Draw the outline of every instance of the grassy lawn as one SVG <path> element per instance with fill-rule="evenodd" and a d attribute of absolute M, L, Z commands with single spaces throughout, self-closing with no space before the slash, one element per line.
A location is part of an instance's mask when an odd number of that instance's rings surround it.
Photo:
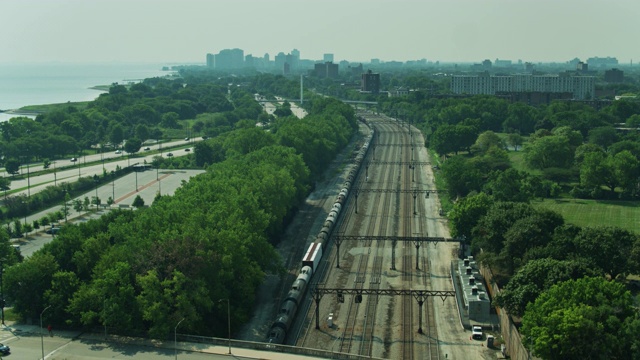
<path fill-rule="evenodd" d="M 628 201 L 582 200 L 584 199 L 545 199 L 543 202 L 533 201 L 532 205 L 550 209 L 559 213 L 564 217 L 566 222 L 580 226 L 616 226 L 640 234 L 640 202 Z"/>
<path fill-rule="evenodd" d="M 36 105 L 23 106 L 20 110 L 28 112 L 42 113 L 46 113 L 51 111 L 60 110 L 66 109 L 68 106 L 72 106 L 76 107 L 80 111 L 85 109 L 89 103 L 89 101 L 82 102 L 71 102 L 54 104 Z"/>

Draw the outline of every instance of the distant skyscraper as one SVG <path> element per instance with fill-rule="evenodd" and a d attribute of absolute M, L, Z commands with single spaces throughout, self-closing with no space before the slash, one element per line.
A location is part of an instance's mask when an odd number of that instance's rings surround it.
<path fill-rule="evenodd" d="M 329 53 L 325 53 L 323 57 L 323 61 L 326 63 L 329 62 L 333 62 L 334 60 L 334 55 Z"/>
<path fill-rule="evenodd" d="M 334 64 L 330 62 L 326 62 L 324 63 L 316 63 L 314 67 L 314 72 L 317 77 L 322 78 L 338 78 L 338 71 L 339 67 L 338 64 Z"/>
<path fill-rule="evenodd" d="M 226 49 L 222 50 L 214 56 L 214 68 L 219 70 L 236 69 L 244 67 L 244 54 L 243 50 L 235 48 L 237 49 Z"/>
<path fill-rule="evenodd" d="M 215 66 L 215 55 L 211 53 L 208 53 L 206 56 L 206 66 L 212 68 Z"/>
<path fill-rule="evenodd" d="M 275 67 L 278 71 L 284 71 L 284 65 L 286 62 L 286 55 L 282 52 L 281 52 L 277 54 L 274 59 Z"/>

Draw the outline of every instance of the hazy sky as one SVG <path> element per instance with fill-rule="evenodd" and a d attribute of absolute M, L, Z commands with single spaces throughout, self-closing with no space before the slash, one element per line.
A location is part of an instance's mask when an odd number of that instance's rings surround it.
<path fill-rule="evenodd" d="M 0 0 L 0 63 L 59 61 L 64 62 L 105 62 L 204 63 L 206 54 L 237 47 L 254 56 L 274 55 L 281 51 L 287 53 L 297 47 L 303 59 L 321 59 L 324 53 L 334 53 L 335 60 L 368 61 L 372 58 L 403 61 L 425 58 L 429 60 L 478 62 L 484 59 L 504 59 L 530 61 L 566 61 L 577 57 L 583 60 L 593 56 L 615 56 L 621 63 L 640 62 L 640 33 L 637 23 L 640 18 L 640 0 L 308 0 Z"/>

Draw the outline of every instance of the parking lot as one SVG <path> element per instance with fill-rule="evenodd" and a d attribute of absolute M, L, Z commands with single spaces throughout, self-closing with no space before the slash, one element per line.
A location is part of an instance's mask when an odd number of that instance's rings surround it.
<path fill-rule="evenodd" d="M 204 170 L 174 170 L 150 169 L 131 173 L 121 178 L 72 199 L 66 205 L 68 213 L 66 221 L 72 223 L 85 221 L 98 217 L 107 212 L 117 208 L 134 210 L 132 203 L 136 197 L 140 196 L 146 206 L 151 205 L 157 193 L 164 195 L 173 195 L 182 184 L 182 180 L 187 181 L 192 177 L 204 172 Z M 46 228 L 42 227 L 36 231 L 32 231 L 22 238 L 12 239 L 12 243 L 18 246 L 23 256 L 27 257 L 52 239 L 55 234 L 47 234 L 47 230 L 51 230 L 51 225 Z M 90 199 L 96 196 L 101 199 L 102 205 L 96 209 L 95 205 L 90 206 L 89 210 L 77 212 L 73 207 L 74 200 L 82 201 L 86 198 Z M 52 212 L 63 211 L 65 205 L 61 204 L 41 212 L 27 216 L 22 220 L 28 223 L 42 219 Z M 110 197 L 116 202 L 110 206 L 106 205 L 106 200 Z M 62 227 L 65 223 L 64 218 L 52 227 Z"/>

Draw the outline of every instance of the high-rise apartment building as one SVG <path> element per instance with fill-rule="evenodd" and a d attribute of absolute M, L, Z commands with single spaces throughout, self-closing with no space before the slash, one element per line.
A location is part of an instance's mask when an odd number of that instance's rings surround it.
<path fill-rule="evenodd" d="M 492 76 L 485 72 L 478 75 L 456 75 L 452 76 L 451 85 L 452 92 L 456 94 L 485 94 L 494 95 L 498 92 L 538 92 L 561 93 L 569 93 L 573 94 L 573 98 L 578 100 L 593 99 L 595 92 L 595 77 L 591 76 L 573 76 L 569 74 L 551 75 L 541 75 L 521 74 L 501 76 Z"/>
<path fill-rule="evenodd" d="M 329 53 L 327 53 L 323 55 L 323 62 L 327 63 L 328 62 L 333 62 L 334 60 L 334 55 Z"/>
<path fill-rule="evenodd" d="M 369 92 L 375 94 L 379 93 L 380 87 L 380 77 L 379 73 L 373 73 L 370 69 L 367 72 L 362 74 L 361 83 L 361 91 L 365 92 Z"/>

